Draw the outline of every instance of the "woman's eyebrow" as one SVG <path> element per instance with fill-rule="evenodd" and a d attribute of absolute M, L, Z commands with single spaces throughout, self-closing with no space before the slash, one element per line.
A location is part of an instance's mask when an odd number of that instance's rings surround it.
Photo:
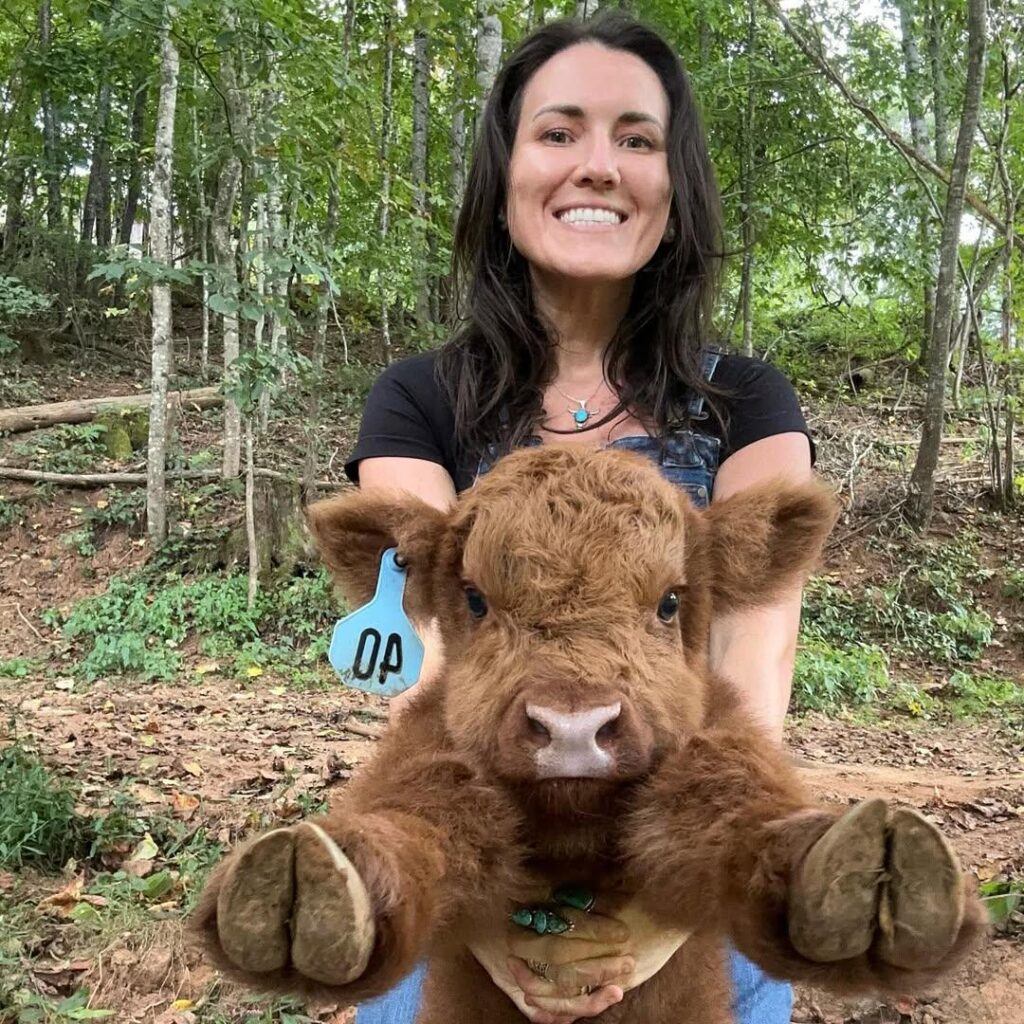
<path fill-rule="evenodd" d="M 566 104 L 551 104 L 541 108 L 534 114 L 532 121 L 548 113 L 555 113 L 582 121 L 585 115 L 584 109 L 576 105 Z M 662 126 L 659 119 L 650 114 L 638 111 L 626 111 L 617 118 L 617 122 L 627 124 L 650 123 L 662 130 Z"/>

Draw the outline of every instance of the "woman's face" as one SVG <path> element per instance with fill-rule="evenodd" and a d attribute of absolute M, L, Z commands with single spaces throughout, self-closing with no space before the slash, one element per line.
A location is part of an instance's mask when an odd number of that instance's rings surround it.
<path fill-rule="evenodd" d="M 522 107 L 510 161 L 506 216 L 512 242 L 536 272 L 548 277 L 593 281 L 621 281 L 631 277 L 649 261 L 663 238 L 669 214 L 672 189 L 666 154 L 669 102 L 658 76 L 644 61 L 630 53 L 587 42 L 563 50 L 538 69 L 523 90 Z"/>

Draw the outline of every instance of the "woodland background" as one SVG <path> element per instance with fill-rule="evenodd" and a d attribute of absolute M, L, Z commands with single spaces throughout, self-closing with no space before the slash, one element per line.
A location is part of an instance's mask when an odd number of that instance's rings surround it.
<path fill-rule="evenodd" d="M 371 749 L 386 717 L 385 702 L 338 689 L 323 659 L 337 606 L 302 532 L 302 504 L 338 486 L 370 383 L 390 359 L 441 343 L 460 313 L 450 270 L 451 237 L 482 103 L 504 54 L 533 26 L 560 16 L 595 17 L 598 3 L 426 0 L 0 0 L 0 708 L 0 1021 L 342 1021 L 346 1008 L 259 1001 L 224 987 L 183 939 L 181 926 L 212 861 L 245 833 L 316 810 Z M 947 991 L 925 1001 L 844 1005 L 801 992 L 797 1022 L 1018 1022 L 1024 960 L 1024 550 L 1021 544 L 1024 263 L 1024 6 L 1005 0 L 817 0 L 632 0 L 621 5 L 659 27 L 680 51 L 701 102 L 723 195 L 729 259 L 716 321 L 724 342 L 777 363 L 797 385 L 819 446 L 819 468 L 845 502 L 823 571 L 808 587 L 788 743 L 820 796 L 838 802 L 875 792 L 916 805 L 946 828 L 989 903 L 998 936 Z"/>

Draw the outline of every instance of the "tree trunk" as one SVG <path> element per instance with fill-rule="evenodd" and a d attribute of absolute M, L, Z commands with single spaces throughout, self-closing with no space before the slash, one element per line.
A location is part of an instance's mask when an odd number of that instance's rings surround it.
<path fill-rule="evenodd" d="M 968 0 L 968 63 L 963 107 L 945 208 L 933 330 L 929 348 L 927 389 L 921 442 L 908 489 L 908 510 L 912 521 L 923 528 L 929 524 L 933 513 L 935 477 L 943 426 L 948 366 L 948 345 L 953 316 L 953 297 L 956 281 L 959 239 L 971 150 L 977 126 L 984 73 L 986 38 L 987 0 Z"/>
<path fill-rule="evenodd" d="M 383 91 L 382 96 L 382 121 L 379 152 L 382 168 L 381 200 L 379 210 L 379 235 L 382 254 L 385 250 L 389 229 L 391 178 L 390 151 L 393 108 L 393 67 L 394 45 L 391 33 L 392 25 L 390 17 L 385 20 L 386 47 L 384 57 Z M 381 304 L 382 358 L 386 365 L 392 360 L 392 348 L 389 317 L 391 300 L 388 290 L 384 287 Z"/>
<path fill-rule="evenodd" d="M 251 610 L 254 606 L 258 588 L 260 565 L 257 541 L 254 505 L 255 478 L 254 471 L 252 415 L 245 417 L 245 439 L 246 461 L 245 486 L 245 519 L 248 559 L 247 607 Z"/>
<path fill-rule="evenodd" d="M 6 216 L 3 235 L 2 254 L 5 263 L 10 264 L 14 262 L 19 236 L 24 220 L 24 209 L 23 205 L 27 176 L 25 159 L 15 156 L 9 163 L 6 185 Z"/>
<path fill-rule="evenodd" d="M 243 167 L 236 151 L 241 129 L 240 102 L 232 52 L 227 50 L 222 53 L 220 64 L 221 79 L 226 99 L 226 113 L 229 137 L 237 144 L 231 146 L 219 173 L 217 195 L 211 221 L 211 238 L 217 263 L 220 291 L 232 297 L 237 297 L 239 289 L 235 259 L 235 250 L 231 240 L 231 226 Z M 225 480 L 239 476 L 241 460 L 241 416 L 239 406 L 233 398 L 226 396 L 225 403 L 222 475 Z M 238 313 L 233 311 L 222 316 L 224 387 L 230 391 L 237 385 L 238 377 L 236 362 L 240 353 Z M 229 19 L 228 28 L 235 27 Z"/>
<path fill-rule="evenodd" d="M 288 229 L 283 211 L 283 185 L 279 158 L 275 155 L 266 161 L 267 217 L 266 251 L 278 260 L 284 259 L 289 248 Z M 270 276 L 267 290 L 272 296 L 270 323 L 270 354 L 273 367 L 271 372 L 275 386 L 280 382 L 281 374 L 279 366 L 281 352 L 286 348 L 288 341 L 284 318 L 288 303 L 288 271 L 275 263 L 276 268 Z M 267 92 L 265 96 L 265 123 L 273 124 L 283 96 L 278 92 Z M 271 393 L 269 387 L 261 397 L 259 428 L 261 433 L 266 431 L 269 422 Z M 277 141 L 275 137 L 273 145 L 276 152 Z"/>
<path fill-rule="evenodd" d="M 44 86 L 41 96 L 44 150 L 44 174 L 47 185 L 47 222 L 50 228 L 56 230 L 62 227 L 62 208 L 60 186 L 60 168 L 58 158 L 57 128 L 56 117 L 49 89 Z M 43 59 L 47 59 L 50 48 L 52 21 L 50 0 L 41 0 L 38 15 L 40 38 L 40 46 Z"/>
<path fill-rule="evenodd" d="M 165 539 L 167 531 L 165 472 L 167 437 L 166 401 L 172 356 L 172 318 L 170 281 L 156 281 L 152 287 L 152 374 L 147 467 L 147 532 L 154 547 Z M 171 36 L 171 6 L 166 4 L 160 33 L 161 79 L 156 128 L 150 211 L 152 260 L 170 268 L 173 263 L 173 234 L 172 217 L 174 129 L 179 63 L 178 51 Z"/>
<path fill-rule="evenodd" d="M 475 126 L 474 139 L 479 139 L 481 119 L 486 102 L 494 83 L 501 60 L 502 46 L 502 23 L 497 13 L 488 13 L 494 5 L 484 0 L 478 0 L 477 12 L 476 81 L 477 91 L 477 113 Z"/>
<path fill-rule="evenodd" d="M 577 20 L 584 20 L 592 17 L 598 12 L 600 4 L 598 0 L 577 0 L 576 5 L 576 16 Z"/>
<path fill-rule="evenodd" d="M 935 0 L 926 0 L 927 6 L 926 23 L 929 57 L 933 89 L 934 145 L 935 160 L 939 167 L 945 168 L 949 166 L 948 131 L 948 93 L 945 76 L 945 58 L 942 34 L 944 17 L 941 5 Z"/>
<path fill-rule="evenodd" d="M 453 232 L 459 216 L 466 185 L 465 157 L 466 139 L 465 105 L 457 99 L 453 113 L 451 129 L 451 189 L 453 216 L 452 221 Z"/>
<path fill-rule="evenodd" d="M 193 179 L 196 192 L 197 207 L 195 232 L 198 240 L 199 254 L 203 269 L 201 273 L 202 306 L 201 315 L 201 375 L 204 380 L 208 378 L 209 366 L 209 336 L 210 314 L 208 306 L 209 298 L 209 276 L 206 267 L 208 260 L 209 213 L 206 196 L 204 178 L 201 168 L 204 152 L 199 129 L 198 111 L 199 83 L 199 68 L 193 68 L 192 134 L 192 147 Z"/>
<path fill-rule="evenodd" d="M 746 100 L 743 118 L 743 136 L 741 154 L 741 169 L 742 181 L 741 192 L 743 255 L 741 281 L 741 297 L 743 332 L 743 351 L 748 356 L 753 356 L 752 290 L 756 239 L 754 213 L 755 161 L 754 147 L 755 129 L 755 79 L 754 64 L 757 42 L 756 0 L 748 0 L 748 17 L 746 51 L 748 66 Z"/>
<path fill-rule="evenodd" d="M 903 89 L 910 125 L 912 142 L 916 149 L 929 156 L 934 155 L 925 114 L 923 64 L 917 40 L 914 18 L 914 0 L 897 0 L 901 27 L 901 42 L 904 61 Z M 923 366 L 927 358 L 927 340 L 930 334 L 934 312 L 934 290 L 938 269 L 930 231 L 931 208 L 927 196 L 919 196 L 918 236 L 925 262 L 925 279 L 922 295 L 922 342 L 920 348 L 919 364 Z"/>
<path fill-rule="evenodd" d="M 91 242 L 95 234 L 97 244 L 104 247 L 110 245 L 110 180 L 109 155 L 110 147 L 108 138 L 111 102 L 111 85 L 105 73 L 97 91 L 95 129 L 93 140 L 93 153 L 84 207 L 81 237 L 82 242 Z"/>
<path fill-rule="evenodd" d="M 142 164 L 141 155 L 149 87 L 145 78 L 141 77 L 136 80 L 133 94 L 130 133 L 130 145 L 128 154 L 129 168 L 127 180 L 125 199 L 118 238 L 118 243 L 126 246 L 130 244 L 141 190 L 142 179 L 141 168 Z"/>
<path fill-rule="evenodd" d="M 428 155 L 429 93 L 430 69 L 429 38 L 426 30 L 417 28 L 414 33 L 414 57 L 411 172 L 413 191 L 413 212 L 415 220 L 416 246 L 413 258 L 417 267 L 415 286 L 415 309 L 416 325 L 421 337 L 425 336 L 430 317 L 429 275 L 427 271 L 427 261 L 430 248 L 428 238 Z"/>

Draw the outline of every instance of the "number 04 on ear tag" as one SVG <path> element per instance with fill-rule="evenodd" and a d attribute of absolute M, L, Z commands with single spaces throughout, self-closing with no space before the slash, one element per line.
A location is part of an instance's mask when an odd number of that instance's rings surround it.
<path fill-rule="evenodd" d="M 403 600 L 406 578 L 406 569 L 395 561 L 396 549 L 392 548 L 383 552 L 376 591 L 371 601 L 339 621 L 335 626 L 329 651 L 329 660 L 345 685 L 383 696 L 394 696 L 413 686 L 418 680 L 424 656 L 424 648 L 404 611 Z"/>

